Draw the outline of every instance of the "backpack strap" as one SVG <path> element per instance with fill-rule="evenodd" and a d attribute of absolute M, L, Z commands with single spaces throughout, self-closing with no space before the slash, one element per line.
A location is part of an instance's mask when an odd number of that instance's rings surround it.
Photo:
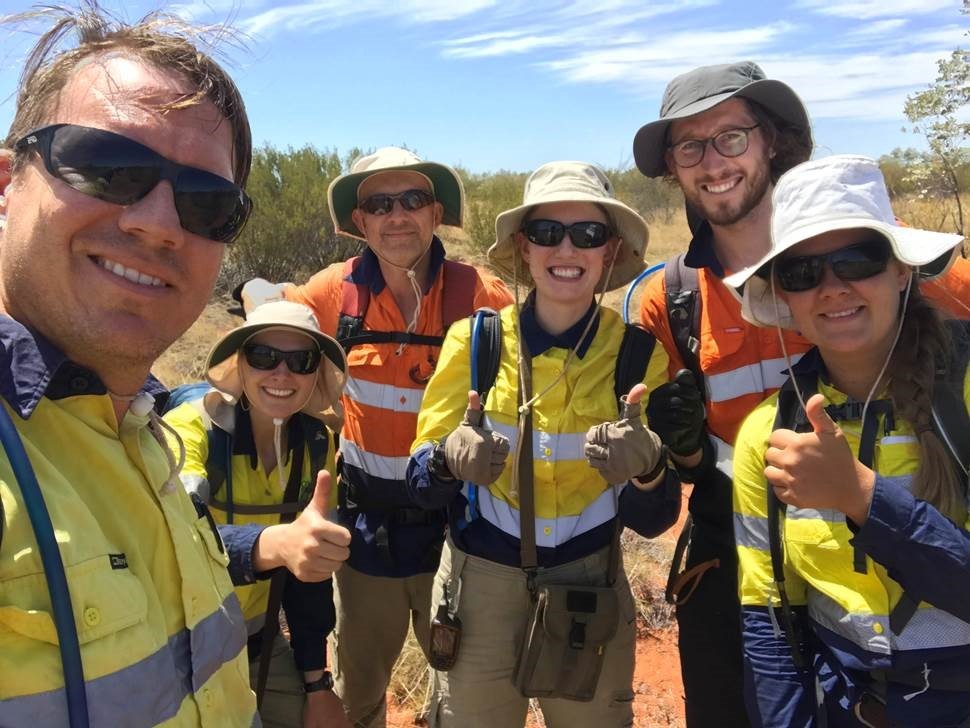
<path fill-rule="evenodd" d="M 704 378 L 699 359 L 700 342 L 699 340 L 701 305 L 698 270 L 685 264 L 685 254 L 682 253 L 667 261 L 664 267 L 667 315 L 673 339 L 685 367 L 692 372 L 702 396 L 705 396 Z"/>
<path fill-rule="evenodd" d="M 490 309 L 481 309 L 469 318 L 472 331 L 472 357 L 471 387 L 479 393 L 483 407 L 495 382 L 500 365 L 502 346 L 502 334 L 501 319 L 498 313 Z"/>
<path fill-rule="evenodd" d="M 951 339 L 950 361 L 938 367 L 934 388 L 932 411 L 934 430 L 946 446 L 963 476 L 965 493 L 970 475 L 970 419 L 965 404 L 963 388 L 964 377 L 970 358 L 970 321 L 956 320 L 946 320 Z"/>
<path fill-rule="evenodd" d="M 336 338 L 346 349 L 350 348 L 343 342 L 358 335 L 362 329 L 364 316 L 368 307 L 370 295 L 370 288 L 368 284 L 354 283 L 352 279 L 353 274 L 361 259 L 359 255 L 344 261 L 341 286 L 341 303 L 336 333 Z"/>
<path fill-rule="evenodd" d="M 443 261 L 442 326 L 443 333 L 447 333 L 449 328 L 454 322 L 472 315 L 475 311 L 474 300 L 479 278 L 478 272 L 474 266 L 446 259 Z"/>
<path fill-rule="evenodd" d="M 626 324 L 617 357 L 614 375 L 614 392 L 618 407 L 623 408 L 619 404 L 620 398 L 628 393 L 635 384 L 643 381 L 656 343 L 656 338 L 644 329 L 632 324 Z"/>

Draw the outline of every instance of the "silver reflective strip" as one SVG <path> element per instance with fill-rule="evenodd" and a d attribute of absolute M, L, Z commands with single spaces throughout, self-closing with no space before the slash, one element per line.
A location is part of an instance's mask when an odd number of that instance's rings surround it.
<path fill-rule="evenodd" d="M 768 518 L 734 513 L 734 533 L 737 546 L 750 548 L 769 553 Z"/>
<path fill-rule="evenodd" d="M 556 547 L 612 519 L 617 514 L 612 490 L 607 488 L 578 515 L 549 519 L 536 517 L 536 545 L 543 547 Z M 520 514 L 519 510 L 500 498 L 494 496 L 488 488 L 478 488 L 479 511 L 485 519 L 506 533 L 516 538 L 520 538 Z M 468 498 L 468 484 L 463 487 L 463 494 Z M 625 486 L 617 486 L 617 497 Z"/>
<path fill-rule="evenodd" d="M 424 389 L 416 388 L 402 388 L 391 385 L 372 382 L 350 376 L 347 380 L 344 392 L 350 399 L 367 406 L 398 412 L 417 414 L 420 409 Z"/>
<path fill-rule="evenodd" d="M 340 451 L 346 464 L 350 464 L 359 468 L 369 475 L 391 480 L 401 480 L 405 478 L 409 456 L 395 457 L 383 456 L 365 451 L 354 443 L 347 439 L 341 439 L 340 446 Z"/>
<path fill-rule="evenodd" d="M 829 523 L 836 524 L 845 523 L 845 515 L 839 511 L 832 509 L 826 509 L 821 511 L 814 509 L 802 508 L 798 508 L 788 505 L 786 512 L 786 517 L 795 520 L 820 520 Z"/>
<path fill-rule="evenodd" d="M 890 436 L 885 436 L 880 439 L 879 443 L 880 447 L 885 447 L 890 445 L 909 444 L 914 444 L 918 442 L 917 438 L 912 435 L 894 435 Z"/>
<path fill-rule="evenodd" d="M 923 605 L 913 616 L 900 635 L 893 635 L 890 628 L 888 615 L 852 614 L 832 599 L 811 588 L 808 595 L 809 617 L 824 627 L 842 636 L 861 648 L 877 654 L 889 654 L 893 651 L 936 649 L 970 645 L 970 624 L 940 609 Z"/>
<path fill-rule="evenodd" d="M 710 402 L 723 402 L 742 396 L 752 394 L 762 394 L 769 390 L 778 389 L 788 379 L 787 370 L 789 365 L 783 357 L 765 360 L 717 374 L 705 374 L 705 380 Z M 803 354 L 793 354 L 790 358 L 792 364 L 796 363 Z"/>
<path fill-rule="evenodd" d="M 715 448 L 716 464 L 716 468 L 733 481 L 733 466 L 734 448 L 727 443 L 711 433 L 708 433 L 712 443 Z"/>
<path fill-rule="evenodd" d="M 584 451 L 586 432 L 554 434 L 535 429 L 532 434 L 533 456 L 534 461 L 562 462 L 571 461 L 585 461 Z M 485 426 L 500 434 L 504 435 L 510 441 L 510 450 L 514 452 L 518 438 L 517 426 L 511 426 L 496 422 L 487 417 Z"/>
<path fill-rule="evenodd" d="M 183 630 L 170 637 L 166 645 L 148 657 L 112 673 L 85 682 L 91 726 L 134 728 L 161 723 L 174 717 L 185 698 L 197 690 L 224 664 L 235 658 L 246 644 L 239 602 L 235 594 L 230 594 L 218 610 L 208 616 L 191 630 Z M 64 690 L 62 688 L 0 701 L 0 724 L 7 726 L 65 726 L 69 724 Z"/>

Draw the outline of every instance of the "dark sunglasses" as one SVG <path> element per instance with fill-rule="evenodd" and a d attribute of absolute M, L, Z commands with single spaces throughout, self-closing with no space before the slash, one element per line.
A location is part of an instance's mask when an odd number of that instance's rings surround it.
<path fill-rule="evenodd" d="M 398 201 L 405 211 L 414 211 L 426 207 L 435 201 L 434 195 L 424 190 L 416 189 L 410 189 L 396 194 L 376 193 L 359 202 L 358 207 L 368 214 L 375 215 L 386 215 L 392 211 L 395 201 Z"/>
<path fill-rule="evenodd" d="M 830 266 L 834 274 L 843 281 L 859 281 L 878 275 L 886 270 L 892 254 L 888 241 L 883 238 L 875 238 L 845 247 L 825 254 L 805 256 L 793 256 L 777 260 L 774 267 L 779 285 L 786 292 L 797 292 L 809 290 L 818 286 L 822 281 L 826 263 Z"/>
<path fill-rule="evenodd" d="M 552 247 L 560 244 L 568 232 L 572 244 L 577 248 L 587 249 L 601 247 L 606 244 L 613 234 L 608 224 L 592 221 L 578 222 L 567 225 L 554 220 L 536 219 L 525 224 L 522 231 L 530 242 L 539 246 Z"/>
<path fill-rule="evenodd" d="M 304 375 L 314 373 L 318 368 L 321 358 L 321 353 L 319 349 L 313 349 L 285 351 L 263 344 L 248 344 L 243 347 L 243 354 L 248 364 L 255 369 L 267 371 L 275 369 L 281 361 L 285 362 L 287 367 L 292 373 Z"/>
<path fill-rule="evenodd" d="M 748 127 L 729 129 L 721 132 L 715 136 L 703 139 L 688 139 L 669 146 L 670 153 L 676 165 L 683 168 L 689 168 L 697 165 L 702 161 L 709 144 L 722 156 L 728 158 L 738 157 L 747 151 L 749 142 L 749 133 L 760 125 L 756 124 Z"/>
<path fill-rule="evenodd" d="M 35 151 L 42 157 L 47 172 L 79 192 L 113 204 L 130 205 L 144 198 L 163 180 L 169 181 L 173 189 L 175 206 L 181 226 L 188 232 L 222 243 L 231 243 L 241 232 L 251 211 L 252 201 L 239 186 L 221 176 L 196 168 L 176 163 L 130 138 L 104 130 L 69 124 L 56 124 L 32 131 L 15 144 L 17 152 Z"/>

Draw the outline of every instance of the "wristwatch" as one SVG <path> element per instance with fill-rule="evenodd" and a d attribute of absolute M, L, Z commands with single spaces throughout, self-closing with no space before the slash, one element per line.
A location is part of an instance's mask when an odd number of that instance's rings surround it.
<path fill-rule="evenodd" d="M 455 477 L 448 468 L 442 441 L 433 445 L 428 461 L 428 469 L 430 474 L 438 480 L 446 482 L 454 481 Z"/>
<path fill-rule="evenodd" d="M 325 670 L 320 678 L 314 681 L 304 683 L 304 689 L 305 693 L 310 693 L 324 691 L 332 691 L 334 684 L 333 678 L 331 673 Z"/>

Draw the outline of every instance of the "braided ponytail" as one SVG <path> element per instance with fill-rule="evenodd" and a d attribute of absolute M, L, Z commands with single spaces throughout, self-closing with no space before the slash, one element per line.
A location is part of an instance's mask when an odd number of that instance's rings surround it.
<path fill-rule="evenodd" d="M 920 449 L 919 467 L 913 477 L 912 491 L 915 496 L 930 503 L 958 525 L 962 525 L 967 515 L 966 499 L 961 479 L 945 445 L 933 429 L 932 408 L 937 363 L 949 352 L 950 344 L 948 333 L 936 308 L 921 295 L 915 279 L 908 299 L 901 333 L 890 362 L 889 393 L 897 415 L 908 422 L 914 429 Z"/>

